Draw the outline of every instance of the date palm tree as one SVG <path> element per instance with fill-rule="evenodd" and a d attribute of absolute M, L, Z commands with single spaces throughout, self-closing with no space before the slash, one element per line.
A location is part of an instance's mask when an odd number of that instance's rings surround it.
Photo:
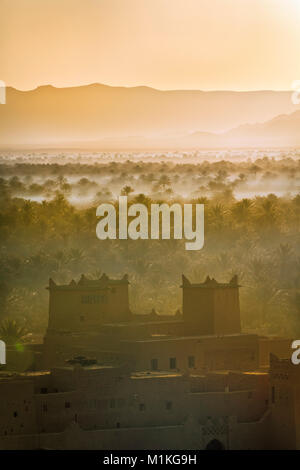
<path fill-rule="evenodd" d="M 3 321 L 0 326 L 0 337 L 6 344 L 10 345 L 22 342 L 27 334 L 27 331 L 25 327 L 21 326 L 14 320 L 6 319 L 8 320 Z"/>

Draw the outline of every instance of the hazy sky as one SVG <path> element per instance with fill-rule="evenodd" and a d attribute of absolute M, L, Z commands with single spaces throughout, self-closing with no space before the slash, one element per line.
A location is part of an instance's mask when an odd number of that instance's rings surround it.
<path fill-rule="evenodd" d="M 10 85 L 20 89 L 34 88 L 39 85 L 71 86 L 96 82 L 125 86 L 146 85 L 162 89 L 285 89 L 289 90 L 294 80 L 300 80 L 300 0 L 0 0 L 0 79 Z"/>

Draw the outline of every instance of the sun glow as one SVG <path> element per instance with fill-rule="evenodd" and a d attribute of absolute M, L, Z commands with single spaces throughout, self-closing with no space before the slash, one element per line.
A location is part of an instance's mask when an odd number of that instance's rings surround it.
<path fill-rule="evenodd" d="M 0 43 L 1 79 L 8 85 L 23 90 L 46 84 L 62 87 L 96 83 L 104 83 L 115 86 L 129 86 L 146 85 L 160 89 L 231 89 L 235 90 L 274 89 L 289 90 L 291 82 L 300 78 L 300 0 L 188 0 L 125 0 L 106 0 L 86 2 L 82 0 L 18 0 L 3 0 L 1 4 L 0 27 Z"/>

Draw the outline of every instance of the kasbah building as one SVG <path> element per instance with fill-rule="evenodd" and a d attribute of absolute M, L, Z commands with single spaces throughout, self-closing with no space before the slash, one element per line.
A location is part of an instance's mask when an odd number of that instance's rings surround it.
<path fill-rule="evenodd" d="M 229 283 L 220 283 L 208 277 L 201 283 L 193 284 L 182 275 L 182 311 L 173 316 L 162 316 L 153 311 L 148 315 L 133 315 L 130 310 L 128 293 L 129 283 L 127 276 L 117 280 L 111 279 L 104 274 L 99 280 L 89 280 L 83 275 L 78 282 L 72 281 L 66 285 L 59 285 L 49 279 L 49 323 L 43 344 L 25 347 L 24 352 L 7 349 L 7 363 L 0 372 L 0 449 L 244 449 L 300 449 L 300 367 L 291 363 L 291 340 L 241 333 L 238 278 L 234 276 Z"/>

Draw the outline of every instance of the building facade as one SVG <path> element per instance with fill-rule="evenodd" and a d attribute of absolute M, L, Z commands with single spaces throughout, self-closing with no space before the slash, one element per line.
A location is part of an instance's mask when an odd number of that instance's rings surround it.
<path fill-rule="evenodd" d="M 105 275 L 93 282 L 82 276 L 80 281 L 61 286 L 49 281 L 49 323 L 38 361 L 33 359 L 21 372 L 11 371 L 9 359 L 6 369 L 0 372 L 0 448 L 5 449 L 204 449 L 273 449 L 289 448 L 300 449 L 300 371 L 288 359 L 290 340 L 262 337 L 241 332 L 238 279 L 235 277 L 226 285 L 208 277 L 203 283 L 193 284 L 183 275 L 182 282 L 183 297 L 182 314 L 161 317 L 154 312 L 148 315 L 134 315 L 130 312 L 128 291 L 129 285 L 127 275 L 119 280 L 111 280 Z"/>

